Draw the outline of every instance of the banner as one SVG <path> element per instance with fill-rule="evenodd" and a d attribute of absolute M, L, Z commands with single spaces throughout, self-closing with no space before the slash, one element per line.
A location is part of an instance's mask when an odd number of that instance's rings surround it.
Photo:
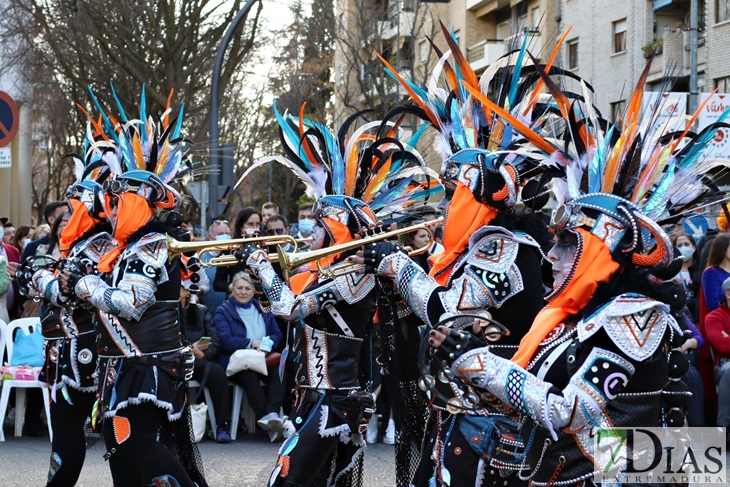
<path fill-rule="evenodd" d="M 656 127 L 661 127 L 670 119 L 687 114 L 688 94 L 683 92 L 669 92 L 665 93 L 653 92 L 645 92 L 642 101 L 642 119 L 645 120 L 653 113 L 658 110 L 657 122 Z M 665 131 L 681 130 L 685 129 L 683 121 L 674 126 L 668 127 Z"/>
<path fill-rule="evenodd" d="M 699 98 L 700 106 L 710 96 L 710 100 L 702 109 L 698 118 L 698 132 L 710 124 L 717 121 L 719 117 L 724 111 L 730 107 L 730 94 L 722 93 L 718 93 L 711 95 L 708 93 L 702 93 Z M 704 159 L 710 161 L 716 159 L 721 159 L 730 160 L 730 131 L 727 129 L 720 129 L 716 133 L 707 151 Z M 730 120 L 725 121 L 730 123 Z"/>

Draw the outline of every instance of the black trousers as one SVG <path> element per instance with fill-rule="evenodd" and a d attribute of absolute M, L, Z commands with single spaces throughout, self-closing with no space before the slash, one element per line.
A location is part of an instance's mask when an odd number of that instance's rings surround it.
<path fill-rule="evenodd" d="M 200 382 L 202 381 L 206 364 L 210 362 L 210 367 L 207 379 L 205 385 L 209 390 L 213 404 L 216 420 L 219 426 L 225 423 L 230 423 L 231 417 L 231 408 L 230 389 L 227 376 L 222 367 L 216 362 L 198 359 L 195 359 L 193 376 L 193 380 Z"/>
<path fill-rule="evenodd" d="M 232 375 L 228 379 L 232 382 L 243 387 L 246 393 L 249 403 L 254 410 L 257 420 L 269 413 L 274 412 L 278 414 L 280 410 L 284 396 L 284 388 L 280 380 L 279 375 L 278 367 L 274 366 L 267 369 L 268 375 L 264 376 L 249 370 L 245 370 Z"/>
<path fill-rule="evenodd" d="M 116 486 L 134 487 L 147 485 L 159 479 L 161 485 L 167 485 L 162 482 L 167 481 L 170 485 L 184 487 L 194 487 L 193 483 L 175 455 L 157 441 L 158 431 L 167 413 L 148 401 L 135 405 L 130 405 L 118 411 L 115 417 L 104 419 L 103 434 L 107 450 L 107 454 L 111 453 L 108 459 L 114 484 Z"/>
<path fill-rule="evenodd" d="M 59 391 L 57 395 L 58 400 L 50 405 L 50 419 L 53 431 L 52 451 L 48 476 L 47 487 L 72 487 L 76 484 L 84 462 L 86 453 L 86 440 L 84 428 L 86 419 L 90 416 L 95 399 L 95 392 L 82 392 L 69 387 L 68 394 L 73 405 L 68 402 Z"/>

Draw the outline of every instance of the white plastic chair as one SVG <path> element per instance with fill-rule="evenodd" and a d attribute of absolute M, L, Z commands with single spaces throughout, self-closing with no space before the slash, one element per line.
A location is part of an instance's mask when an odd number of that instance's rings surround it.
<path fill-rule="evenodd" d="M 50 391 L 45 383 L 35 380 L 14 380 L 7 379 L 2 381 L 2 392 L 0 396 L 0 441 L 5 441 L 4 433 L 2 427 L 7 412 L 10 390 L 16 388 L 15 438 L 22 436 L 22 432 L 25 413 L 25 388 L 41 388 L 48 426 L 49 436 L 51 440 L 53 435 L 50 414 Z M 4 327 L 3 339 L 8 363 L 10 363 L 13 352 L 13 340 L 16 330 L 28 335 L 34 332 L 36 326 L 40 326 L 40 319 L 35 317 L 14 320 Z"/>
<path fill-rule="evenodd" d="M 248 433 L 255 433 L 256 429 L 256 416 L 254 411 L 248 401 L 243 387 L 232 383 L 233 389 L 232 419 L 231 428 L 231 436 L 232 440 L 236 440 L 239 420 L 243 413 L 244 422 Z"/>
<path fill-rule="evenodd" d="M 210 421 L 214 436 L 217 434 L 217 425 L 215 416 L 214 407 L 208 387 L 205 387 L 203 392 L 204 392 L 205 401 L 207 406 L 208 416 Z M 200 389 L 200 382 L 193 380 L 188 382 L 189 389 Z M 195 398 L 195 395 L 191 393 L 190 396 Z"/>

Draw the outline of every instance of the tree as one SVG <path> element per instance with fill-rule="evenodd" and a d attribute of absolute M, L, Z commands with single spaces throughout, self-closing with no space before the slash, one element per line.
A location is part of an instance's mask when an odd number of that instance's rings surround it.
<path fill-rule="evenodd" d="M 209 90 L 213 63 L 219 42 L 244 0 L 225 1 L 201 0 L 145 2 L 122 2 L 115 0 L 4 0 L 4 13 L 1 37 L 6 62 L 21 67 L 20 71 L 27 75 L 26 83 L 42 85 L 36 102 L 37 116 L 48 120 L 49 136 L 73 140 L 71 134 L 79 134 L 86 121 L 80 111 L 72 110 L 72 101 L 90 107 L 86 86 L 91 85 L 106 107 L 117 109 L 107 85 L 112 80 L 122 106 L 131 118 L 137 114 L 141 88 L 144 83 L 150 114 L 162 114 L 171 90 L 176 90 L 173 105 L 178 109 L 185 104 L 185 133 L 188 138 L 204 143 L 207 139 Z M 246 67 L 257 47 L 262 1 L 259 0 L 236 33 L 227 52 L 221 79 L 222 94 L 221 115 L 225 118 L 228 101 L 237 98 L 236 91 L 246 89 L 245 77 Z M 47 181 L 33 179 L 39 207 L 47 196 L 61 193 L 59 180 L 49 166 Z M 69 147 L 68 142 L 49 147 L 48 161 L 57 161 Z M 51 109 L 57 98 L 67 105 L 58 112 Z M 38 72 L 45 74 L 39 84 Z"/>

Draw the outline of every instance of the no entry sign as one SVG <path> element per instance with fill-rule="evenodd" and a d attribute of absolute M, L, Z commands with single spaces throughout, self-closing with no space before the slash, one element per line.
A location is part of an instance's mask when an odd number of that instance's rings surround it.
<path fill-rule="evenodd" d="M 8 146 L 17 133 L 19 124 L 19 116 L 17 106 L 11 97 L 6 93 L 0 90 L 0 147 Z"/>

